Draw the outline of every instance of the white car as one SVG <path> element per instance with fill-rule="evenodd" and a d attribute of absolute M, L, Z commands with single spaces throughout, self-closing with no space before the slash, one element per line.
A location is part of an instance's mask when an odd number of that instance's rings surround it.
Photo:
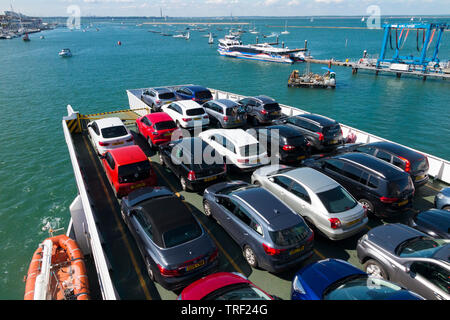
<path fill-rule="evenodd" d="M 117 117 L 112 117 L 110 118 L 105 118 L 93 121 L 88 124 L 88 132 L 91 139 L 93 145 L 99 155 L 103 155 L 106 151 L 117 148 L 134 144 L 134 138 L 130 132 L 123 123 L 121 119 Z"/>
<path fill-rule="evenodd" d="M 308 223 L 312 224 L 323 234 L 332 240 L 339 240 L 347 238 L 356 234 L 362 231 L 368 221 L 366 209 L 345 189 L 338 183 L 324 174 L 318 171 L 308 167 L 294 168 L 282 165 L 271 165 L 259 169 L 254 172 L 251 179 L 252 183 L 260 185 L 277 196 L 297 213 L 303 217 Z"/>
<path fill-rule="evenodd" d="M 196 127 L 204 128 L 208 126 L 210 122 L 209 117 L 205 110 L 201 105 L 194 101 L 190 100 L 183 100 L 164 105 L 161 107 L 162 111 L 167 113 L 175 122 L 178 126 L 182 128 L 189 129 Z"/>
<path fill-rule="evenodd" d="M 199 137 L 211 146 L 221 156 L 225 159 L 227 165 L 231 164 L 242 170 L 251 170 L 262 165 L 268 164 L 270 160 L 267 155 L 267 152 L 263 146 L 261 146 L 257 139 L 242 129 L 210 129 L 199 134 Z"/>

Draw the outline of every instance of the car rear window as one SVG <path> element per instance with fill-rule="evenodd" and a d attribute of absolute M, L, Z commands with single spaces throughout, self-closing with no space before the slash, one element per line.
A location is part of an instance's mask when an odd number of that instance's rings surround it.
<path fill-rule="evenodd" d="M 194 109 L 190 109 L 186 110 L 186 115 L 190 116 L 203 115 L 205 112 L 203 108 L 198 108 Z"/>
<path fill-rule="evenodd" d="M 102 129 L 101 131 L 104 138 L 114 138 L 124 136 L 128 134 L 127 130 L 126 130 L 125 126 L 113 126 L 115 127 L 110 127 Z"/>
<path fill-rule="evenodd" d="M 329 213 L 337 213 L 346 211 L 353 208 L 358 204 L 355 200 L 345 189 L 340 186 L 317 194 L 321 201 L 327 209 Z"/>
<path fill-rule="evenodd" d="M 393 180 L 388 182 L 388 192 L 389 196 L 400 196 L 402 192 L 406 191 L 408 189 L 412 188 L 411 183 L 412 185 L 411 179 L 407 176 L 400 179 Z"/>
<path fill-rule="evenodd" d="M 200 91 L 195 93 L 196 98 L 203 99 L 208 99 L 212 98 L 212 95 L 210 91 L 209 90 L 207 91 Z"/>
<path fill-rule="evenodd" d="M 202 231 L 198 224 L 194 223 L 182 225 L 170 230 L 164 232 L 162 236 L 165 248 L 170 248 L 197 238 L 202 234 Z"/>
<path fill-rule="evenodd" d="M 265 152 L 266 152 L 265 148 L 258 143 L 254 143 L 256 144 L 253 144 L 242 146 L 239 148 L 239 152 L 241 156 L 247 157 L 259 155 L 264 153 Z"/>
<path fill-rule="evenodd" d="M 149 161 L 143 161 L 136 163 L 125 165 L 119 167 L 118 176 L 119 174 L 119 183 L 129 183 L 138 181 L 143 180 L 149 177 L 151 168 Z"/>
<path fill-rule="evenodd" d="M 280 108 L 278 103 L 269 103 L 271 104 L 266 104 L 264 105 L 264 109 L 268 111 L 278 111 L 282 108 Z"/>
<path fill-rule="evenodd" d="M 296 244 L 303 240 L 308 235 L 308 229 L 305 224 L 301 223 L 293 227 L 282 230 L 276 231 L 269 231 L 270 237 L 275 244 L 281 246 L 287 246 Z"/>
<path fill-rule="evenodd" d="M 333 136 L 339 133 L 340 133 L 341 129 L 340 125 L 338 124 L 330 126 L 324 127 L 323 126 L 322 132 L 324 135 L 329 136 Z"/>
<path fill-rule="evenodd" d="M 174 121 L 163 121 L 155 124 L 155 128 L 158 130 L 164 130 L 176 128 L 176 125 Z"/>
<path fill-rule="evenodd" d="M 412 172 L 419 171 L 426 171 L 429 169 L 429 165 L 427 160 L 425 157 L 419 160 L 415 160 L 411 161 L 411 170 Z"/>
<path fill-rule="evenodd" d="M 162 99 L 171 99 L 175 98 L 175 96 L 173 92 L 165 92 L 167 93 L 163 93 L 159 94 L 159 98 Z"/>
<path fill-rule="evenodd" d="M 305 137 L 303 136 L 298 136 L 294 137 L 290 137 L 286 139 L 287 144 L 295 146 L 302 146 L 307 144 L 307 141 Z"/>

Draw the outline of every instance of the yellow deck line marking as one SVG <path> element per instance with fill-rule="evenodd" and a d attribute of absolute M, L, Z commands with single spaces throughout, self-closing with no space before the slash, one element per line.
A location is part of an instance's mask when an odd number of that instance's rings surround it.
<path fill-rule="evenodd" d="M 428 184 L 425 184 L 425 186 L 429 188 L 438 192 L 442 191 Z"/>
<path fill-rule="evenodd" d="M 227 259 L 235 269 L 237 271 L 243 274 L 245 274 L 244 273 L 234 261 L 231 257 L 220 244 L 209 229 L 199 220 L 198 220 L 201 224 L 206 230 L 216 244 L 217 246 L 225 256 Z M 158 172 L 163 178 L 168 185 L 177 196 L 179 196 L 179 194 L 170 182 L 164 176 L 159 170 L 158 168 L 154 167 L 154 169 L 158 171 Z M 186 207 L 192 212 L 191 208 L 185 203 Z M 152 161 L 150 157 L 149 156 L 148 158 L 151 163 Z"/>
<path fill-rule="evenodd" d="M 322 255 L 319 251 L 316 250 L 318 249 L 314 249 L 315 254 L 317 255 L 322 259 L 326 259 L 326 257 Z"/>
<path fill-rule="evenodd" d="M 117 215 L 114 214 L 115 221 L 120 231 L 125 244 L 130 255 L 131 260 L 137 275 L 140 283 L 144 291 L 147 300 L 152 300 L 151 296 L 141 273 L 138 267 L 137 261 L 131 249 L 131 247 L 127 239 L 124 231 L 120 221 L 118 220 Z M 100 178 L 101 174 L 96 164 L 95 163 L 95 159 L 88 145 L 85 137 L 83 135 L 83 140 L 90 156 L 93 161 L 94 166 L 99 178 Z M 114 211 L 114 205 L 104 182 L 101 178 L 100 181 L 107 197 L 108 202 L 111 207 L 113 213 Z"/>

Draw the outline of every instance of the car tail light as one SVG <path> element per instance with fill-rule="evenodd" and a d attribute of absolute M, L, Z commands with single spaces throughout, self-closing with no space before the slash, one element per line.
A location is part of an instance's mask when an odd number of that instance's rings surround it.
<path fill-rule="evenodd" d="M 249 161 L 249 159 L 237 159 L 237 162 L 240 163 L 248 163 Z"/>
<path fill-rule="evenodd" d="M 314 240 L 314 232 L 315 231 L 311 230 L 311 235 L 308 237 L 307 242 L 310 242 Z"/>
<path fill-rule="evenodd" d="M 269 112 L 267 110 L 263 109 L 259 111 L 261 112 L 260 113 L 264 115 L 265 115 Z"/>
<path fill-rule="evenodd" d="M 410 161 L 404 158 L 399 156 L 399 158 L 405 162 L 405 169 L 403 169 L 407 172 L 410 172 L 411 170 L 411 166 Z"/>
<path fill-rule="evenodd" d="M 109 143 L 107 143 L 100 141 L 99 144 L 101 146 L 109 146 Z"/>
<path fill-rule="evenodd" d="M 227 172 L 227 166 L 225 162 L 224 165 L 224 172 Z"/>
<path fill-rule="evenodd" d="M 320 132 L 316 132 L 319 136 L 319 141 L 324 141 L 324 137 L 322 133 Z"/>
<path fill-rule="evenodd" d="M 341 227 L 341 221 L 337 218 L 329 218 L 330 225 L 332 229 L 337 229 Z"/>
<path fill-rule="evenodd" d="M 216 248 L 212 254 L 210 256 L 208 260 L 210 262 L 214 261 L 217 257 L 218 255 L 218 249 Z"/>
<path fill-rule="evenodd" d="M 399 199 L 400 198 L 392 197 L 381 197 L 379 198 L 381 202 L 386 203 L 393 203 L 398 201 Z"/>
<path fill-rule="evenodd" d="M 264 243 L 262 245 L 264 250 L 266 254 L 271 256 L 276 255 L 278 255 L 287 250 L 285 249 L 277 249 L 273 248 L 268 245 Z"/>
<path fill-rule="evenodd" d="M 183 118 L 182 119 L 184 122 L 188 122 L 192 120 L 191 118 Z"/>
<path fill-rule="evenodd" d="M 160 104 L 162 102 L 160 100 L 156 100 L 155 102 L 156 104 Z"/>
<path fill-rule="evenodd" d="M 134 139 L 132 135 L 130 138 L 125 141 L 127 142 L 132 142 Z"/>
<path fill-rule="evenodd" d="M 227 122 L 229 120 L 228 116 L 224 116 L 223 119 L 223 121 Z"/>
<path fill-rule="evenodd" d="M 295 146 L 289 145 L 284 145 L 283 148 L 283 150 L 287 151 L 291 151 L 295 149 Z"/>
<path fill-rule="evenodd" d="M 196 180 L 196 176 L 194 171 L 190 170 L 192 171 L 189 171 L 188 176 L 188 180 L 192 181 L 195 180 Z"/>
<path fill-rule="evenodd" d="M 205 119 L 209 119 L 209 117 L 210 116 L 206 115 L 202 117 Z"/>
<path fill-rule="evenodd" d="M 168 269 L 165 268 L 158 264 L 157 265 L 157 266 L 162 276 L 167 277 L 171 277 L 178 276 L 180 275 L 179 270 L 175 269 L 174 270 Z"/>

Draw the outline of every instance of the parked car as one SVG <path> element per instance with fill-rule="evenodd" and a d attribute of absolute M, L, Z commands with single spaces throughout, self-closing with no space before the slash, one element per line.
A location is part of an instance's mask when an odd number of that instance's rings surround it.
<path fill-rule="evenodd" d="M 204 276 L 217 270 L 218 262 L 218 250 L 208 234 L 193 215 L 181 198 L 177 196 L 164 187 L 138 189 L 122 199 L 121 206 L 122 216 L 131 233 L 135 239 L 144 261 L 150 278 L 169 290 L 177 290 Z"/>
<path fill-rule="evenodd" d="M 113 117 L 109 118 L 105 118 L 89 122 L 87 126 L 88 128 L 88 133 L 94 147 L 99 155 L 103 155 L 106 151 L 121 147 L 130 145 L 134 145 L 134 139 L 131 133 L 123 123 L 121 119 L 117 117 Z"/>
<path fill-rule="evenodd" d="M 248 118 L 252 123 L 253 125 L 268 124 L 272 122 L 272 121 L 281 117 L 281 108 L 277 102 L 273 98 L 263 95 L 257 96 L 244 98 L 238 101 L 239 104 L 247 108 Z"/>
<path fill-rule="evenodd" d="M 192 100 L 200 104 L 202 104 L 212 99 L 213 99 L 213 97 L 210 90 L 205 87 L 197 85 L 187 85 L 189 86 L 184 86 L 178 87 L 175 91 L 176 95 L 179 100 Z"/>
<path fill-rule="evenodd" d="M 284 125 L 274 125 L 266 127 L 253 129 L 248 129 L 247 132 L 251 134 L 255 133 L 256 137 L 261 144 L 267 146 L 268 157 L 277 157 L 281 163 L 299 163 L 306 158 L 310 156 L 311 153 L 309 141 L 305 138 L 301 132 L 295 128 Z"/>
<path fill-rule="evenodd" d="M 434 204 L 437 209 L 442 209 L 448 211 L 450 211 L 450 187 L 445 187 L 447 188 L 444 188 L 436 195 L 434 200 Z"/>
<path fill-rule="evenodd" d="M 450 239 L 450 212 L 443 210 L 435 209 L 431 209 L 415 214 L 408 219 L 408 225 L 430 236 L 435 238 L 446 239 Z"/>
<path fill-rule="evenodd" d="M 278 197 L 297 213 L 303 217 L 310 225 L 314 225 L 319 231 L 327 237 L 333 240 L 340 240 L 354 235 L 360 232 L 364 228 L 368 221 L 366 211 L 364 207 L 356 201 L 353 196 L 338 183 L 324 174 L 311 168 L 306 167 L 298 168 L 276 165 L 262 167 L 255 171 L 251 178 L 252 183 L 260 185 Z"/>
<path fill-rule="evenodd" d="M 221 157 L 215 159 L 215 151 L 205 142 L 197 137 L 192 138 L 185 138 L 161 145 L 159 151 L 160 161 L 163 166 L 167 166 L 179 179 L 183 190 L 195 190 L 215 182 L 225 177 L 226 173 L 226 166 L 223 162 Z"/>
<path fill-rule="evenodd" d="M 150 147 L 151 148 L 160 144 L 167 142 L 171 140 L 172 134 L 177 128 L 176 124 L 173 120 L 167 113 L 163 112 L 155 112 L 157 113 L 152 113 L 139 118 L 136 120 L 136 124 L 138 132 L 147 140 Z"/>
<path fill-rule="evenodd" d="M 274 300 L 274 298 L 255 285 L 243 275 L 239 273 L 220 272 L 203 277 L 185 288 L 184 289 L 176 300 Z"/>
<path fill-rule="evenodd" d="M 205 189 L 203 201 L 205 215 L 214 218 L 240 247 L 248 264 L 254 268 L 259 267 L 272 272 L 276 272 L 287 269 L 302 262 L 313 254 L 313 244 L 314 234 L 302 218 L 275 196 L 261 187 L 249 184 L 242 181 L 219 183 Z"/>
<path fill-rule="evenodd" d="M 171 103 L 167 105 L 162 106 L 162 111 L 167 113 L 176 123 L 178 127 L 187 129 L 191 129 L 195 127 L 200 128 L 204 128 L 208 127 L 209 123 L 209 117 L 204 108 L 195 101 L 185 100 L 187 101 L 179 101 Z"/>
<path fill-rule="evenodd" d="M 238 104 L 234 101 L 227 99 L 220 99 L 216 100 L 211 100 L 203 104 L 203 106 L 210 117 L 210 122 L 221 128 L 231 128 L 240 127 L 246 124 L 247 120 L 247 113 L 246 108 Z"/>
<path fill-rule="evenodd" d="M 429 167 L 428 158 L 422 154 L 410 149 L 392 142 L 380 141 L 381 142 L 376 142 L 364 144 L 354 144 L 347 146 L 347 145 L 337 148 L 340 154 L 348 152 L 360 152 L 372 155 L 380 159 L 393 164 L 394 165 L 409 173 L 414 183 L 415 188 L 425 185 L 429 181 L 428 172 Z"/>
<path fill-rule="evenodd" d="M 300 130 L 310 142 L 312 147 L 316 150 L 321 151 L 331 151 L 343 144 L 345 140 L 343 136 L 342 129 L 338 122 L 325 116 L 314 114 L 301 114 L 282 119 L 278 122 L 292 126 Z"/>
<path fill-rule="evenodd" d="M 386 224 L 374 228 L 358 240 L 357 247 L 357 255 L 365 270 L 368 274 L 380 277 L 399 284 L 421 295 L 426 299 L 450 299 L 450 240 L 440 239 L 434 239 L 421 232 L 403 224 Z"/>
<path fill-rule="evenodd" d="M 139 188 L 151 186 L 155 186 L 157 183 L 157 177 L 146 155 L 138 145 L 133 145 L 107 151 L 100 157 L 107 176 L 118 198 L 120 198 Z"/>
<path fill-rule="evenodd" d="M 152 112 L 158 112 L 161 110 L 161 106 L 163 105 L 177 100 L 175 93 L 171 89 L 164 87 L 154 88 L 144 89 L 141 96 L 141 100 L 151 107 Z"/>
<path fill-rule="evenodd" d="M 356 198 L 369 211 L 380 217 L 391 217 L 404 211 L 412 207 L 413 196 L 415 191 L 413 183 L 408 173 L 393 165 L 369 155 L 362 153 L 346 153 L 346 154 L 329 157 L 325 157 L 317 160 L 305 161 L 304 164 L 322 172 L 338 182 Z"/>
<path fill-rule="evenodd" d="M 396 284 L 380 278 L 372 277 L 345 261 L 338 259 L 325 259 L 306 266 L 297 272 L 292 282 L 291 295 L 291 300 L 424 300 L 421 296 L 405 289 Z"/>
<path fill-rule="evenodd" d="M 260 166 L 268 163 L 269 161 L 265 148 L 259 144 L 258 140 L 246 132 L 242 129 L 210 129 L 199 134 L 198 136 L 216 150 L 216 152 L 222 156 L 226 164 L 244 171 L 252 170 Z"/>

